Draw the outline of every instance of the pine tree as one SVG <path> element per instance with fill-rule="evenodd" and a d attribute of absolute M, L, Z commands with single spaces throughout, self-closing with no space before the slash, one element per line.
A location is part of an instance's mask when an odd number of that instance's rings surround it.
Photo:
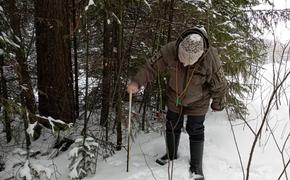
<path fill-rule="evenodd" d="M 60 119 L 65 122 L 68 123 L 74 122 L 74 104 L 72 72 L 69 41 L 70 41 L 68 11 L 69 3 L 67 0 L 63 1 L 53 0 L 55 1 L 47 0 L 35 1 L 35 16 L 36 38 L 37 62 L 39 103 L 39 111 L 40 115 L 53 117 L 55 119 Z"/>
<path fill-rule="evenodd" d="M 0 110 L 3 109 L 3 123 L 5 128 L 6 136 L 6 142 L 10 142 L 12 138 L 11 123 L 9 108 L 9 94 L 7 86 L 7 77 L 6 79 L 7 74 L 4 70 L 7 65 L 7 60 L 11 58 L 11 53 L 12 55 L 13 50 L 18 49 L 21 47 L 13 41 L 15 38 L 13 38 L 13 31 L 11 27 L 8 19 L 1 4 L 0 5 L 0 28 L 3 32 L 0 32 L 0 77 L 1 75 L 0 83 Z"/>
<path fill-rule="evenodd" d="M 165 27 L 171 24 L 173 33 L 172 34 L 172 39 L 176 39 L 180 33 L 186 29 L 191 28 L 197 25 L 203 27 L 207 30 L 209 38 L 211 44 L 218 49 L 228 81 L 228 85 L 229 89 L 227 99 L 228 106 L 234 113 L 240 117 L 247 112 L 246 107 L 240 100 L 247 92 L 251 92 L 254 86 L 252 81 L 247 81 L 250 77 L 253 78 L 258 66 L 257 65 L 263 57 L 262 51 L 265 47 L 262 39 L 254 35 L 260 33 L 261 33 L 257 23 L 256 25 L 252 20 L 251 14 L 244 9 L 249 9 L 259 3 L 255 0 L 251 1 L 223 1 L 219 0 L 205 1 L 197 1 L 189 0 L 187 1 L 178 1 L 174 3 L 173 13 L 173 17 L 170 21 L 165 18 L 168 16 L 160 16 L 157 7 L 153 1 L 149 1 L 153 10 L 151 17 L 147 20 L 157 19 L 162 21 Z M 164 6 L 166 12 L 166 7 L 170 5 L 170 1 L 164 1 Z M 159 34 L 165 32 L 161 30 Z M 162 45 L 165 41 L 160 41 Z M 164 17 L 161 19 L 158 17 Z"/>

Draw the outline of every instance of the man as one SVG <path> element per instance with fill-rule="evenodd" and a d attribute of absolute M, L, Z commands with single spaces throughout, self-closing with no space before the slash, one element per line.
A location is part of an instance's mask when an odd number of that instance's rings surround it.
<path fill-rule="evenodd" d="M 196 27 L 183 32 L 177 40 L 178 41 L 171 42 L 161 48 L 160 52 L 158 53 L 145 64 L 132 79 L 127 88 L 128 92 L 137 93 L 140 86 L 145 86 L 150 82 L 154 80 L 158 73 L 165 71 L 169 72 L 169 77 L 166 90 L 167 102 L 168 110 L 166 116 L 166 139 L 167 153 L 155 161 L 162 166 L 170 160 L 176 159 L 181 130 L 183 126 L 183 116 L 187 114 L 187 119 L 186 130 L 189 135 L 190 149 L 190 167 L 189 169 L 191 174 L 199 175 L 195 180 L 204 180 L 202 166 L 202 162 L 204 142 L 204 120 L 212 97 L 211 108 L 215 111 L 220 111 L 224 108 L 226 88 L 226 82 L 220 60 L 216 49 L 210 46 L 206 31 L 202 28 Z"/>

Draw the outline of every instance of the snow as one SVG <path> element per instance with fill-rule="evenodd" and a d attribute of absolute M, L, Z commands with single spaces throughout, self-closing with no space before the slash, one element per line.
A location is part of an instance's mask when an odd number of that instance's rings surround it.
<path fill-rule="evenodd" d="M 94 52 L 101 52 L 101 49 L 98 47 L 94 47 L 89 49 L 91 50 L 89 51 Z"/>
<path fill-rule="evenodd" d="M 130 58 L 133 59 L 137 59 L 139 57 L 137 56 L 131 55 Z"/>
<path fill-rule="evenodd" d="M 85 7 L 85 11 L 87 11 L 89 7 L 93 5 L 93 6 L 97 6 L 96 5 L 94 2 L 94 0 L 89 0 L 89 2 L 87 6 Z"/>
<path fill-rule="evenodd" d="M 252 133 L 242 120 L 237 119 L 231 122 L 228 121 L 226 112 L 213 112 L 209 111 L 206 117 L 205 127 L 206 137 L 204 155 L 204 171 L 206 180 L 217 180 L 221 179 L 228 180 L 239 180 L 243 179 L 243 174 L 233 136 L 231 129 L 232 122 L 235 136 L 237 140 L 244 170 L 245 171 L 254 137 Z M 109 180 L 113 180 L 117 179 L 122 180 L 136 180 L 140 179 L 145 180 L 149 180 L 153 179 L 164 180 L 168 180 L 168 165 L 162 167 L 155 163 L 156 159 L 164 154 L 165 148 L 164 136 L 154 131 L 149 133 L 143 133 L 139 134 L 132 145 L 130 153 L 130 168 L 128 174 L 126 171 L 126 153 L 125 149 L 103 162 L 99 162 L 96 173 L 93 177 L 85 178 L 89 180 L 104 179 Z M 290 79 L 288 78 L 284 96 L 281 96 L 281 105 L 278 111 L 273 109 L 268 118 L 268 131 L 264 130 L 261 136 L 260 141 L 254 152 L 252 163 L 250 170 L 250 179 L 259 180 L 272 180 L 278 178 L 283 169 L 283 165 L 280 154 L 269 131 L 269 126 L 273 130 L 280 148 L 286 140 L 290 127 L 287 101 L 285 99 L 285 95 L 289 94 Z M 250 97 L 244 100 L 248 105 L 250 114 L 247 118 L 249 124 L 254 131 L 257 132 L 262 118 L 264 107 L 268 101 L 272 86 L 271 82 L 272 74 L 272 64 L 265 64 L 262 69 L 257 75 L 259 79 L 261 86 L 254 95 L 253 100 Z M 188 136 L 186 132 L 182 132 L 179 150 L 179 157 L 173 164 L 174 173 L 173 174 L 173 179 L 180 180 L 186 180 L 191 179 L 188 171 L 189 165 L 189 147 Z M 285 150 L 284 154 L 286 163 L 288 161 L 290 152 L 290 146 L 289 142 L 285 144 Z M 289 71 L 290 68 L 283 66 L 281 69 Z M 283 175 L 281 180 L 286 178 Z M 282 70 L 280 74 L 285 74 Z M 289 171 L 289 166 L 286 171 Z M 276 70 L 278 66 L 276 63 Z"/>
<path fill-rule="evenodd" d="M 189 178 L 194 180 L 196 178 L 203 178 L 201 177 L 203 176 L 194 174 L 190 176 L 191 177 Z"/>
<path fill-rule="evenodd" d="M 113 52 L 116 53 L 117 53 L 117 47 L 113 47 Z"/>
<path fill-rule="evenodd" d="M 46 119 L 48 121 L 52 128 L 53 133 L 55 133 L 54 127 L 55 127 L 54 123 L 58 123 L 61 124 L 69 126 L 67 127 L 72 127 L 73 124 L 71 123 L 67 124 L 63 121 L 58 119 L 55 119 L 50 116 L 47 117 L 39 115 L 35 115 L 43 119 Z"/>
<path fill-rule="evenodd" d="M 86 178 L 89 180 L 101 179 L 106 178 L 106 180 L 112 180 L 119 179 L 124 180 L 128 179 L 135 180 L 139 179 L 146 180 L 153 179 L 153 175 L 159 180 L 168 180 L 167 172 L 168 168 L 166 165 L 162 167 L 155 163 L 155 159 L 163 155 L 165 148 L 164 137 L 158 133 L 148 133 L 150 134 L 141 133 L 132 145 L 131 150 L 130 166 L 129 173 L 126 173 L 126 151 L 124 150 L 112 157 L 107 159 L 106 162 L 100 162 L 97 168 L 96 175 L 90 178 Z M 206 178 L 210 180 L 221 179 L 226 179 L 230 180 L 232 176 L 236 179 L 242 177 L 237 175 L 240 169 L 237 157 L 236 159 L 235 148 L 231 136 L 229 124 L 226 120 L 223 113 L 216 113 L 219 114 L 209 113 L 206 125 L 207 129 L 206 133 L 208 137 L 206 141 L 205 150 L 205 173 L 209 174 Z M 181 140 L 179 150 L 179 158 L 173 164 L 174 168 L 173 179 L 189 179 L 188 167 L 189 152 L 188 136 L 184 131 L 181 136 Z M 232 166 L 233 172 L 227 170 Z M 230 176 L 226 176 L 229 172 Z"/>
<path fill-rule="evenodd" d="M 32 180 L 36 178 L 33 176 L 37 176 L 41 178 L 39 179 L 44 179 L 40 177 L 44 177 L 46 179 L 51 179 L 52 171 L 50 169 L 38 164 L 32 164 L 28 161 L 30 160 L 26 160 L 26 161 L 24 165 L 21 169 L 19 173 L 19 176 L 24 179 L 28 180 Z"/>
<path fill-rule="evenodd" d="M 79 149 L 79 147 L 74 147 L 71 151 L 70 150 L 69 157 L 76 157 L 78 155 L 80 147 Z"/>
<path fill-rule="evenodd" d="M 160 166 L 154 161 L 165 153 L 165 148 L 164 135 L 157 131 L 151 130 L 147 132 L 139 132 L 131 143 L 130 154 L 129 172 L 126 172 L 127 152 L 124 148 L 112 156 L 104 160 L 100 154 L 99 157 L 95 174 L 84 178 L 87 180 L 95 180 L 99 179 L 114 180 L 150 180 L 154 179 L 161 180 L 168 180 L 168 169 L 171 173 L 171 167 L 173 167 L 173 180 L 186 180 L 193 179 L 190 175 L 188 170 L 189 166 L 189 142 L 187 133 L 182 131 L 179 149 L 179 158 L 173 162 L 172 166 Z M 218 112 L 209 111 L 206 116 L 205 127 L 204 168 L 204 172 L 206 180 L 239 180 L 243 179 L 243 173 L 242 166 L 245 172 L 254 138 L 253 132 L 245 124 L 243 120 L 235 119 L 229 122 L 226 111 Z M 283 153 L 286 163 L 289 159 L 290 151 L 290 143 L 286 141 L 290 129 L 289 106 L 289 99 L 285 98 L 290 95 L 290 78 L 288 78 L 281 94 L 280 105 L 278 110 L 273 106 L 270 113 L 267 117 L 267 129 L 263 128 L 259 141 L 255 149 L 252 162 L 250 169 L 250 180 L 273 180 L 278 179 L 283 169 L 282 157 L 278 149 L 284 149 Z M 24 165 L 19 171 L 19 175 L 27 179 L 31 179 L 31 169 L 39 173 L 44 173 L 53 180 L 58 179 L 66 180 L 87 172 L 77 167 L 81 160 L 78 156 L 83 149 L 74 146 L 65 152 L 61 152 L 55 159 L 51 160 L 46 155 L 38 156 L 38 159 L 30 158 L 30 165 L 27 160 Z M 257 133 L 268 101 L 273 88 L 271 83 L 272 79 L 272 70 L 273 64 L 265 64 L 262 69 L 256 76 L 260 85 L 253 96 L 247 96 L 243 99 L 249 110 L 249 114 L 246 119 L 250 127 Z M 16 149 L 9 158 L 9 162 L 6 169 L 13 169 L 13 164 L 10 162 L 19 162 L 19 155 L 24 156 L 28 153 L 21 149 Z M 281 76 L 290 71 L 289 65 L 285 61 L 279 71 Z M 92 138 L 88 137 L 85 144 L 88 147 L 98 147 L 98 144 Z M 48 138 L 44 138 L 43 142 L 44 150 L 48 146 L 52 145 Z M 75 161 L 72 165 L 70 171 L 68 167 L 70 157 L 76 157 Z M 74 145 L 82 144 L 83 138 L 77 138 Z M 93 153 L 87 152 L 91 160 L 97 157 Z M 279 64 L 274 64 L 277 72 L 279 68 Z M 234 136 L 236 137 L 238 150 L 235 144 Z M 286 180 L 285 175 L 283 175 L 280 180 Z M 156 122 L 153 128 L 161 125 Z M 241 163 L 238 154 L 239 149 L 241 159 Z M 5 173 L 0 172 L 0 178 Z M 30 125 L 29 130 L 34 126 Z M 126 145 L 126 138 L 123 143 Z M 285 170 L 289 172 L 289 167 Z"/>
<path fill-rule="evenodd" d="M 273 40 L 271 41 L 277 40 L 283 43 L 287 43 L 290 39 L 289 38 L 290 29 L 289 28 L 290 24 L 289 20 L 278 20 L 278 22 L 274 24 L 272 24 L 272 26 L 271 30 L 266 30 L 264 34 L 263 33 L 263 38 L 266 39 Z M 289 0 L 272 0 L 274 1 L 270 1 L 273 5 L 273 6 L 268 3 L 265 1 L 261 3 L 257 6 L 253 7 L 253 10 L 286 10 L 290 8 L 290 5 Z M 273 33 L 272 31 L 274 31 L 274 35 Z M 288 33 L 288 37 L 287 35 Z"/>
<path fill-rule="evenodd" d="M 85 144 L 84 144 L 90 152 L 91 149 L 92 151 L 92 146 L 93 148 L 98 147 L 98 143 L 94 142 L 94 139 L 92 138 L 86 138 Z"/>
<path fill-rule="evenodd" d="M 20 88 L 24 91 L 28 91 L 29 89 L 27 86 L 27 84 L 24 84 L 20 85 Z"/>
<path fill-rule="evenodd" d="M 40 175 L 43 174 L 48 178 L 46 179 L 51 179 L 52 173 L 51 169 L 45 167 L 39 164 L 33 164 L 31 165 L 33 170 L 37 172 L 36 173 Z"/>
<path fill-rule="evenodd" d="M 115 18 L 115 19 L 120 26 L 122 23 L 118 17 L 115 13 L 112 13 L 113 18 Z"/>
<path fill-rule="evenodd" d="M 237 28 L 233 25 L 232 21 L 226 21 L 218 25 L 224 25 L 228 26 L 233 29 Z"/>
<path fill-rule="evenodd" d="M 7 43 L 16 48 L 20 48 L 20 46 L 12 41 L 13 40 L 10 40 L 8 36 L 5 32 L 1 32 L 0 37 L 0 39 L 3 39 L 1 40 Z"/>
<path fill-rule="evenodd" d="M 240 38 L 242 36 L 236 33 L 227 33 L 229 34 L 231 38 Z M 243 49 L 242 51 L 244 51 Z"/>
<path fill-rule="evenodd" d="M 69 174 L 69 176 L 71 179 L 76 178 L 79 176 L 77 169 L 77 164 L 79 164 L 81 160 L 81 158 L 73 167 Z"/>
<path fill-rule="evenodd" d="M 33 137 L 34 133 L 34 129 L 37 124 L 37 122 L 36 122 L 32 124 L 29 124 L 27 130 L 26 130 L 28 134 L 32 137 Z"/>
<path fill-rule="evenodd" d="M 93 0 L 89 0 L 88 6 L 92 5 L 96 5 L 95 4 Z"/>
<path fill-rule="evenodd" d="M 147 0 L 143 0 L 143 1 L 147 7 L 148 7 L 151 12 L 152 10 L 151 5 L 149 4 Z"/>
<path fill-rule="evenodd" d="M 206 3 L 208 3 L 204 0 L 182 0 L 186 3 L 194 4 L 199 2 Z M 211 4 L 210 1 L 209 4 Z"/>
<path fill-rule="evenodd" d="M 79 179 L 83 177 L 85 175 L 95 172 L 96 157 L 98 144 L 95 142 L 93 138 L 89 137 L 88 136 L 83 144 L 83 138 L 78 138 L 75 142 L 75 147 L 70 151 L 69 155 L 70 163 L 69 167 L 70 171 L 69 175 L 70 179 Z"/>
<path fill-rule="evenodd" d="M 32 180 L 32 177 L 29 165 L 29 161 L 27 160 L 24 165 L 22 169 L 20 171 L 20 177 L 25 179 L 28 180 Z"/>
<path fill-rule="evenodd" d="M 13 152 L 12 154 L 16 155 L 17 154 L 23 156 L 27 154 L 28 153 L 24 150 L 20 148 L 16 148 Z"/>

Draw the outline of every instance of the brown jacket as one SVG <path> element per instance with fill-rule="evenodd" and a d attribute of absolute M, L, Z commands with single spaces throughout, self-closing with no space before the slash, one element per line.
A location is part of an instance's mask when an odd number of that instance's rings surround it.
<path fill-rule="evenodd" d="M 182 63 L 179 62 L 176 49 L 176 42 L 171 42 L 164 46 L 159 53 L 158 53 L 145 64 L 138 72 L 132 80 L 142 86 L 146 86 L 148 82 L 152 82 L 159 72 L 167 71 L 169 75 L 166 91 L 168 109 L 175 112 L 180 112 L 181 106 L 183 110 L 183 114 L 192 115 L 205 115 L 208 110 L 210 99 L 211 97 L 213 99 L 211 107 L 216 110 L 222 110 L 225 102 L 224 98 L 226 91 L 226 82 L 220 60 L 216 49 L 210 46 L 201 58 L 200 58 L 198 62 L 191 66 L 184 67 Z"/>

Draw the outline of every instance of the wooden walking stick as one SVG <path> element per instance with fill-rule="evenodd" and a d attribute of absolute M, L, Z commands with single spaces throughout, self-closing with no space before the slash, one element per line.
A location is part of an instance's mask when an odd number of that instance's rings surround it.
<path fill-rule="evenodd" d="M 128 124 L 128 128 L 127 139 L 128 137 L 127 142 L 128 140 L 127 149 L 127 172 L 129 172 L 129 168 L 130 152 L 130 144 L 131 128 L 131 120 L 132 104 L 132 91 L 130 91 L 129 94 L 129 109 Z"/>

